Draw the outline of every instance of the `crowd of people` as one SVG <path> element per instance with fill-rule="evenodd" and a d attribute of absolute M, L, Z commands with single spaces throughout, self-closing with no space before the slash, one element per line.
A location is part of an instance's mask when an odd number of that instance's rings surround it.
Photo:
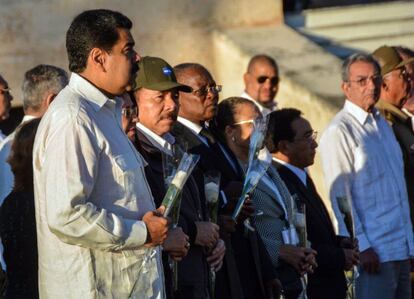
<path fill-rule="evenodd" d="M 414 53 L 407 48 L 384 46 L 369 54 L 353 54 L 344 61 L 342 69 L 342 89 L 346 99 L 344 105 L 325 130 L 320 140 L 320 150 L 326 184 L 338 227 L 336 231 L 328 211 L 308 172 L 318 148 L 317 133 L 301 111 L 295 108 L 279 108 L 275 101 L 280 81 L 278 65 L 274 59 L 262 53 L 251 58 L 244 76 L 245 90 L 238 95 L 218 101 L 222 87 L 203 65 L 190 62 L 172 66 L 160 57 L 141 57 L 134 49 L 134 39 L 130 32 L 133 24 L 125 15 L 115 11 L 100 9 L 85 11 L 74 18 L 66 34 L 66 45 L 71 75 L 56 66 L 41 64 L 27 71 L 22 82 L 24 119 L 12 134 L 0 137 L 0 231 L 2 255 L 0 273 L 0 298 L 92 298 L 245 299 L 274 298 L 345 299 L 350 292 L 357 298 L 411 299 L 410 273 L 414 249 L 412 222 L 414 211 Z M 163 200 L 168 187 L 165 173 L 166 161 L 175 159 L 178 151 L 198 155 L 199 159 L 183 188 L 177 223 L 164 216 Z M 271 159 L 255 187 L 248 195 L 237 218 L 231 217 L 241 196 L 249 160 L 250 142 L 259 121 L 268 120 L 262 148 Z M 292 229 L 291 208 L 292 198 L 304 209 L 307 238 L 304 243 L 291 242 Z M 207 173 L 219 176 L 219 206 L 215 222 L 209 209 L 205 180 Z M 5 77 L 0 77 L 0 120 L 7 119 L 13 98 Z M 342 206 L 345 197 L 352 213 L 347 213 Z M 355 281 L 345 274 L 353 269 Z"/>

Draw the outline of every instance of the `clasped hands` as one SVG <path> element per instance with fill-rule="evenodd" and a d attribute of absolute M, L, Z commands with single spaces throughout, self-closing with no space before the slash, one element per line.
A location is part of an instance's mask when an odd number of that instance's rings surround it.
<path fill-rule="evenodd" d="M 285 244 L 280 246 L 279 255 L 280 259 L 292 266 L 302 276 L 307 273 L 313 273 L 314 269 L 318 266 L 316 262 L 316 258 L 317 252 L 310 248 L 299 247 L 292 245 Z"/>

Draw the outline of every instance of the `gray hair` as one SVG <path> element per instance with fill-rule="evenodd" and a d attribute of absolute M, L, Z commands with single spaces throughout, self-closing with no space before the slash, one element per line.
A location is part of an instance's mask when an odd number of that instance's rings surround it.
<path fill-rule="evenodd" d="M 24 76 L 24 80 L 22 85 L 23 99 L 23 106 L 24 110 L 29 108 L 35 111 L 39 110 L 42 104 L 42 102 L 47 94 L 52 93 L 58 94 L 68 83 L 68 75 L 66 71 L 56 66 L 48 65 L 41 64 L 33 68 L 26 72 Z"/>
<path fill-rule="evenodd" d="M 343 62 L 342 67 L 342 81 L 344 82 L 348 82 L 349 80 L 349 72 L 351 65 L 355 63 L 356 62 L 363 62 L 372 64 L 375 68 L 378 73 L 382 73 L 380 67 L 378 63 L 373 56 L 369 54 L 360 53 L 356 53 L 351 55 Z"/>

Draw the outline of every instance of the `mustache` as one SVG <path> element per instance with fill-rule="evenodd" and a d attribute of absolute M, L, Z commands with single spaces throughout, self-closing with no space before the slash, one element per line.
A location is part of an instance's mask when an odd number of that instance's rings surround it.
<path fill-rule="evenodd" d="M 177 119 L 177 114 L 175 113 L 168 113 L 166 114 L 165 114 L 161 116 L 161 120 L 168 119 L 172 119 L 174 121 L 178 120 Z"/>

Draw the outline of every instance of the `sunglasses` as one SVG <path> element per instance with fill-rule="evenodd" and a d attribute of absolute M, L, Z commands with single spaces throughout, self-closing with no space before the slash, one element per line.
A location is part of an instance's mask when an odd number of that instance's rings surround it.
<path fill-rule="evenodd" d="M 259 84 L 263 84 L 264 83 L 269 79 L 271 84 L 274 85 L 278 84 L 280 80 L 279 77 L 277 77 L 259 76 L 258 78 L 257 76 L 257 81 Z"/>
<path fill-rule="evenodd" d="M 222 91 L 222 85 L 215 85 L 213 86 L 206 86 L 194 91 L 192 91 L 192 93 L 200 97 L 204 97 L 205 96 L 210 92 L 214 94 L 217 94 Z"/>

